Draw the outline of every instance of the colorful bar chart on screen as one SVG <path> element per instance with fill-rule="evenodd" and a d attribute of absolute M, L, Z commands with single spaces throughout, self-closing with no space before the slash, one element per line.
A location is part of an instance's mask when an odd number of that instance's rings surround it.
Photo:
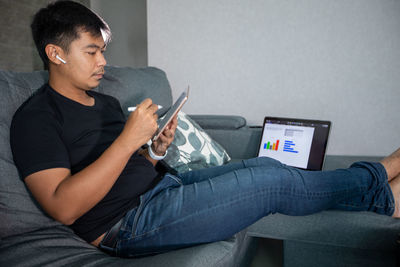
<path fill-rule="evenodd" d="M 279 139 L 274 143 L 273 143 L 269 141 L 266 143 L 264 143 L 264 149 L 277 151 L 278 149 L 279 143 Z"/>
<path fill-rule="evenodd" d="M 296 151 L 295 151 L 293 147 L 295 146 L 295 143 L 293 141 L 285 140 L 284 143 L 283 151 L 285 152 L 298 153 L 300 152 Z"/>

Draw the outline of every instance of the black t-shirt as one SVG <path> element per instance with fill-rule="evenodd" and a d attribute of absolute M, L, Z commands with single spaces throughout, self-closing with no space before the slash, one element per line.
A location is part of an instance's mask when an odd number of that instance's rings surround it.
<path fill-rule="evenodd" d="M 86 106 L 65 97 L 55 91 L 48 85 L 44 85 L 18 109 L 13 118 L 10 133 L 11 145 L 15 164 L 23 178 L 41 170 L 61 167 L 70 169 L 72 174 L 75 174 L 99 158 L 103 152 L 107 149 L 122 131 L 125 123 L 125 117 L 118 101 L 113 97 L 94 92 L 86 92 L 95 99 L 95 106 Z M 87 242 L 91 242 L 109 229 L 131 209 L 139 204 L 139 196 L 149 190 L 156 182 L 159 175 L 151 163 L 142 156 L 135 152 L 130 159 L 125 168 L 107 195 L 94 207 L 78 219 L 70 227 Z"/>

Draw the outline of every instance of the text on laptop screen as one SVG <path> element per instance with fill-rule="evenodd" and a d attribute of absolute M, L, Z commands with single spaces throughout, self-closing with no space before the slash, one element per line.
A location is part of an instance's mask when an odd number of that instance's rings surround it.
<path fill-rule="evenodd" d="M 303 169 L 318 170 L 322 168 L 327 142 L 327 138 L 329 133 L 330 123 L 321 121 L 302 120 L 278 118 L 265 118 L 263 128 L 262 138 L 260 144 L 258 156 L 264 156 L 273 158 L 285 164 Z"/>

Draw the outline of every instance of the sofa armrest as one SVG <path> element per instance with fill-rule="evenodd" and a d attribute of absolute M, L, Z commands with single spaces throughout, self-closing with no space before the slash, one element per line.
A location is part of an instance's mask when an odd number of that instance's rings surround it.
<path fill-rule="evenodd" d="M 246 126 L 246 122 L 245 118 L 240 116 L 220 115 L 188 115 L 205 130 L 210 129 L 226 129 L 235 130 L 243 127 Z"/>
<path fill-rule="evenodd" d="M 254 157 L 257 155 L 258 146 L 261 136 L 261 127 L 246 126 L 246 119 L 240 116 L 218 115 L 190 115 L 190 117 L 197 123 L 217 142 L 225 148 L 230 157 L 234 160 L 244 159 Z"/>
<path fill-rule="evenodd" d="M 225 148 L 227 152 L 230 156 L 232 160 L 245 159 L 251 158 L 257 156 L 258 151 L 258 147 L 260 140 L 262 131 L 260 127 L 253 127 L 245 126 L 241 128 L 236 130 L 226 129 L 206 129 L 206 132 L 216 141 Z"/>
<path fill-rule="evenodd" d="M 372 250 L 376 249 L 386 251 L 397 251 L 396 242 L 400 222 L 394 218 L 369 212 L 354 212 L 335 210 L 329 210 L 305 216 L 291 216 L 280 214 L 272 214 L 263 218 L 248 228 L 248 235 L 255 237 L 271 238 L 289 241 L 295 241 L 323 245 L 361 249 L 368 249 Z"/>

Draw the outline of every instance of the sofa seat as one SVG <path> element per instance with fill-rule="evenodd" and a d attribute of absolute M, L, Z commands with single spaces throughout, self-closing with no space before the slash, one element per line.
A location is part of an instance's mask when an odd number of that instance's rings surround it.
<path fill-rule="evenodd" d="M 309 267 L 326 266 L 382 266 L 389 267 L 399 266 L 396 257 L 400 253 L 397 241 L 400 233 L 400 220 L 370 212 L 353 212 L 334 210 L 329 210 L 306 216 L 290 216 L 279 214 L 274 214 L 263 218 L 248 228 L 248 235 L 260 238 L 269 238 L 283 240 L 284 266 L 305 266 Z M 330 170 L 349 167 L 354 161 L 379 161 L 382 157 L 340 156 L 327 156 L 324 166 L 324 170 Z"/>
<path fill-rule="evenodd" d="M 4 238 L 0 244 L 0 266 L 113 266 L 132 266 L 161 267 L 172 266 L 177 267 L 196 266 L 200 267 L 207 266 L 213 266 L 217 267 L 224 266 L 246 266 L 251 259 L 249 252 L 253 250 L 254 244 L 254 240 L 243 231 L 237 234 L 229 240 L 206 244 L 147 257 L 131 259 L 112 257 L 108 255 L 76 236 L 68 227 L 60 226 L 47 228 L 19 235 Z"/>

